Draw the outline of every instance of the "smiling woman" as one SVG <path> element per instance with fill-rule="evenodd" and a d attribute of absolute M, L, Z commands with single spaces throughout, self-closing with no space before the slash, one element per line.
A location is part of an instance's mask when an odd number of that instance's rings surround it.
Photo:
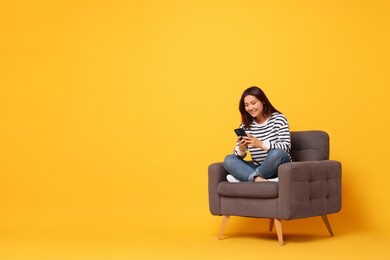
<path fill-rule="evenodd" d="M 238 137 L 234 153 L 226 157 L 224 163 L 225 169 L 231 174 L 227 176 L 228 181 L 232 182 L 243 181 L 250 181 L 261 182 L 273 178 L 277 178 L 278 174 L 277 170 L 279 165 L 292 161 L 289 153 L 291 146 L 289 126 L 285 116 L 275 109 L 263 91 L 257 87 L 252 87 L 245 90 L 240 98 L 239 109 L 241 113 L 242 121 L 241 127 L 247 130 L 247 136 Z M 249 149 L 252 158 L 252 162 L 243 160 L 246 156 Z"/>

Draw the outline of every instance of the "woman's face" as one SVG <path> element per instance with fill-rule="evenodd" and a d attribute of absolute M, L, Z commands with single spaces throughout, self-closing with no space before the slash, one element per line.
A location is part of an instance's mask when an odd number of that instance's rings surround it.
<path fill-rule="evenodd" d="M 250 95 L 247 95 L 244 99 L 245 110 L 254 118 L 262 117 L 263 115 L 263 103 L 258 99 L 254 96 Z"/>

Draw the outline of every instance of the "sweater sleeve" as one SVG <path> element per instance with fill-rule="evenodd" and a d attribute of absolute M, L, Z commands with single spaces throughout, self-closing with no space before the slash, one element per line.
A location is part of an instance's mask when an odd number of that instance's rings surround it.
<path fill-rule="evenodd" d="M 276 120 L 275 123 L 275 130 L 277 133 L 277 139 L 270 141 L 270 145 L 269 149 L 281 149 L 289 153 L 291 148 L 291 140 L 290 131 L 289 127 L 288 122 L 284 115 L 280 114 Z"/>

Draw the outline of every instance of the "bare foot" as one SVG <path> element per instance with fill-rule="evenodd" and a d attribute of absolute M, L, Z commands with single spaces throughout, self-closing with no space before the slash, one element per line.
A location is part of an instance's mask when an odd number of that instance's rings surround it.
<path fill-rule="evenodd" d="M 266 179 L 265 179 L 259 176 L 256 176 L 254 180 L 254 182 L 265 182 L 268 180 Z"/>

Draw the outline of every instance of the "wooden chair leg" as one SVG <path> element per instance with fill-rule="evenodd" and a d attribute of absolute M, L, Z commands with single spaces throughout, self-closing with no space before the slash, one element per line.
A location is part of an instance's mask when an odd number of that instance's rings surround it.
<path fill-rule="evenodd" d="M 279 240 L 279 244 L 282 246 L 284 245 L 283 236 L 282 229 L 281 220 L 275 218 L 274 221 L 277 234 L 278 240 Z"/>
<path fill-rule="evenodd" d="M 224 215 L 222 221 L 222 223 L 218 237 L 218 240 L 221 240 L 222 238 L 223 233 L 226 228 L 228 221 L 230 217 L 231 216 Z"/>
<path fill-rule="evenodd" d="M 325 224 L 331 236 L 334 236 L 332 229 L 330 225 L 330 223 L 326 215 L 322 215 L 324 216 L 321 216 L 323 221 Z"/>
<path fill-rule="evenodd" d="M 272 231 L 273 229 L 274 223 L 274 219 L 269 219 L 269 231 Z"/>

